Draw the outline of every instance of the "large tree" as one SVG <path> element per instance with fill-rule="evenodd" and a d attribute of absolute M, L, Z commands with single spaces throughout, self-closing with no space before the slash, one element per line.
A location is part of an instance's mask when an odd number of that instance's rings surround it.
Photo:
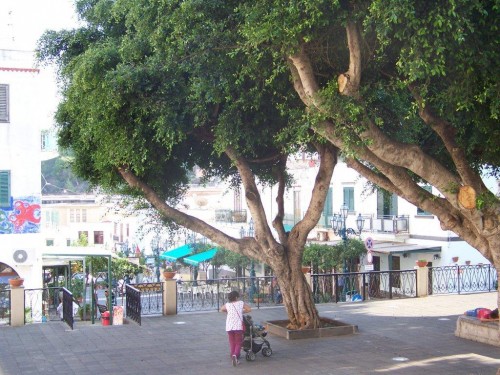
<path fill-rule="evenodd" d="M 442 229 L 455 232 L 495 265 L 500 272 L 500 200 L 483 184 L 482 175 L 489 174 L 498 177 L 500 162 L 500 44 L 498 20 L 500 16 L 500 3 L 496 0 L 485 1 L 465 0 L 428 1 L 414 0 L 331 1 L 315 0 L 297 2 L 286 7 L 280 0 L 242 4 L 239 9 L 247 19 L 242 33 L 246 38 L 248 51 L 273 51 L 276 58 L 287 61 L 296 91 L 311 118 L 311 128 L 344 152 L 346 164 L 377 185 L 439 218 Z M 431 194 L 423 185 L 433 185 L 440 194 Z"/>
<path fill-rule="evenodd" d="M 75 172 L 93 184 L 120 193 L 144 197 L 162 216 L 163 220 L 172 222 L 202 234 L 222 247 L 272 266 L 281 289 L 292 328 L 318 327 L 319 319 L 310 290 L 301 269 L 302 255 L 307 236 L 317 223 L 323 209 L 338 150 L 299 125 L 302 115 L 302 104 L 291 88 L 287 70 L 277 71 L 272 53 L 266 52 L 257 59 L 237 47 L 243 43 L 238 29 L 244 20 L 234 11 L 240 1 L 105 1 L 86 0 L 78 2 L 78 12 L 87 25 L 74 31 L 47 32 L 40 41 L 39 53 L 41 60 L 58 63 L 64 96 L 56 115 L 59 126 L 59 145 L 73 151 Z M 212 226 L 176 208 L 188 182 L 187 176 L 195 165 L 203 169 L 207 178 L 216 176 L 242 185 L 255 228 L 255 238 L 234 238 Z M 283 226 L 285 189 L 290 180 L 286 168 L 287 156 L 301 147 L 316 151 L 320 156 L 320 164 L 308 209 L 300 222 L 287 234 Z M 279 238 L 272 233 L 259 192 L 258 183 L 266 184 L 277 183 L 277 215 L 272 222 Z"/>
<path fill-rule="evenodd" d="M 79 13 L 89 26 L 76 31 L 46 34 L 39 49 L 43 59 L 56 59 L 65 85 L 64 100 L 58 111 L 61 145 L 74 149 L 78 174 L 101 186 L 116 187 L 126 180 L 129 194 L 140 192 L 164 217 L 204 235 L 228 249 L 269 264 L 277 275 L 293 327 L 316 327 L 319 319 L 300 268 L 305 239 L 319 218 L 334 165 L 340 149 L 347 164 L 369 180 L 439 218 L 442 228 L 454 231 L 500 268 L 499 200 L 484 186 L 480 173 L 498 174 L 500 157 L 498 39 L 499 5 L 494 1 L 452 0 L 447 1 L 385 0 L 359 1 L 306 0 L 297 2 L 267 1 L 240 1 L 78 0 Z M 208 173 L 241 182 L 255 226 L 255 238 L 235 239 L 174 208 L 185 183 L 185 172 L 197 163 Z M 313 146 L 322 158 L 307 215 L 287 234 L 283 227 L 283 193 L 287 183 L 286 160 L 289 153 L 304 145 Z M 274 239 L 265 216 L 255 178 L 262 182 L 278 182 L 277 214 L 272 223 L 280 238 Z M 433 196 L 423 185 L 433 185 L 440 193 Z M 460 193 L 473 201 L 459 200 Z"/>

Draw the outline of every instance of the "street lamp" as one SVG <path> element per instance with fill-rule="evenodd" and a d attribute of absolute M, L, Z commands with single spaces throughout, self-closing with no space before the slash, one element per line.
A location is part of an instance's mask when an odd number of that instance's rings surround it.
<path fill-rule="evenodd" d="M 340 236 L 343 241 L 345 250 L 347 250 L 348 239 L 348 235 L 360 236 L 364 225 L 364 219 L 359 213 L 356 221 L 357 231 L 352 228 L 347 228 L 346 221 L 348 215 L 349 209 L 347 205 L 343 204 L 340 209 L 340 211 L 338 214 L 334 214 L 331 220 L 333 230 L 335 234 Z M 347 264 L 347 260 L 344 258 L 343 272 L 346 273 L 349 271 Z M 343 282 L 343 294 L 345 294 L 349 289 L 347 282 Z"/>

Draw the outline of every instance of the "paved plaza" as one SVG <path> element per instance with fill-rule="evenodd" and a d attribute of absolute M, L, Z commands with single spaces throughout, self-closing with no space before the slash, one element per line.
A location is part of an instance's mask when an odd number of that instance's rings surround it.
<path fill-rule="evenodd" d="M 359 334 L 327 338 L 289 341 L 272 335 L 268 337 L 274 354 L 269 359 L 259 354 L 254 362 L 243 361 L 237 368 L 232 367 L 229 359 L 224 314 L 215 312 L 181 314 L 176 316 L 143 318 L 141 326 L 131 323 L 120 326 L 104 326 L 78 322 L 72 332 L 65 323 L 59 322 L 0 328 L 0 375 L 28 375 L 83 374 L 87 375 L 120 374 L 174 375 L 213 374 L 315 374 L 495 374 L 500 366 L 500 348 L 458 338 L 454 334 L 457 317 L 466 310 L 478 307 L 493 308 L 496 304 L 497 293 L 433 296 L 425 298 L 317 305 L 321 315 L 358 325 Z M 254 310 L 251 314 L 255 323 L 286 318 L 283 306 Z"/>

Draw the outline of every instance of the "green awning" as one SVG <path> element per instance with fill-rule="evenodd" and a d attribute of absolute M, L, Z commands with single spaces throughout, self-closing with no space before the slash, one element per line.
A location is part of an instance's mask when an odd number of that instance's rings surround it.
<path fill-rule="evenodd" d="M 214 257 L 218 250 L 217 248 L 214 248 L 207 251 L 200 253 L 184 258 L 183 261 L 184 262 L 191 265 L 198 266 L 200 263 L 210 259 Z"/>
<path fill-rule="evenodd" d="M 159 256 L 161 260 L 174 261 L 175 261 L 180 258 L 184 257 L 192 253 L 195 250 L 189 245 L 183 245 L 183 246 L 170 250 L 164 252 Z"/>

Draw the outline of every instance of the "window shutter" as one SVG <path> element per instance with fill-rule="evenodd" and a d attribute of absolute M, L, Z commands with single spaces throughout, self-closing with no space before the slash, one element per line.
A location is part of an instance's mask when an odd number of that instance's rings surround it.
<path fill-rule="evenodd" d="M 350 211 L 354 211 L 354 187 L 344 187 L 343 191 L 344 193 L 344 204 L 346 204 L 349 210 Z"/>
<path fill-rule="evenodd" d="M 0 122 L 9 122 L 9 86 L 1 83 L 0 88 Z"/>
<path fill-rule="evenodd" d="M 10 207 L 10 171 L 0 171 L 0 207 Z"/>

